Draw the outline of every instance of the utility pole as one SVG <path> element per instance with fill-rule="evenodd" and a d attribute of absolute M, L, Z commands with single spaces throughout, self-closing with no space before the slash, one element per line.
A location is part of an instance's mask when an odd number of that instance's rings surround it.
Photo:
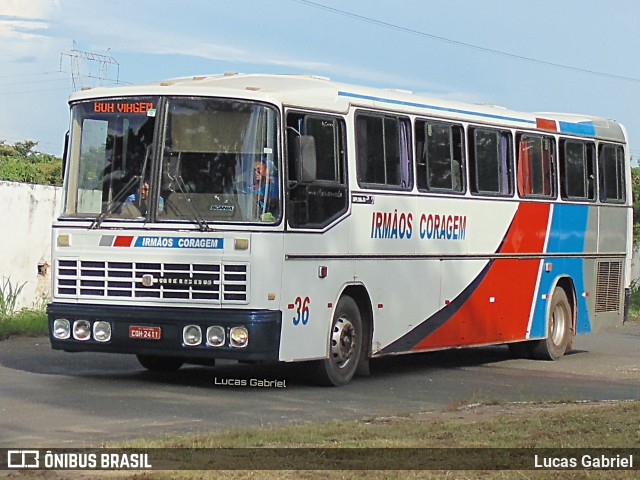
<path fill-rule="evenodd" d="M 89 78 L 97 80 L 97 85 L 103 86 L 105 81 L 111 81 L 119 84 L 119 64 L 112 56 L 99 54 L 91 52 L 81 51 L 76 48 L 76 43 L 74 40 L 73 47 L 70 51 L 61 53 L 60 62 L 60 71 L 63 71 L 62 66 L 66 56 L 68 58 L 72 79 L 73 90 L 76 91 L 85 86 L 82 82 L 82 78 Z M 110 78 L 109 74 L 113 72 L 115 69 L 115 78 Z"/>

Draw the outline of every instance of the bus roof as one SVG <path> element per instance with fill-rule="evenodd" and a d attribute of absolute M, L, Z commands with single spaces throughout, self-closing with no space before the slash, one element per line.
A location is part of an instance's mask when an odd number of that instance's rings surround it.
<path fill-rule="evenodd" d="M 626 138 L 624 127 L 615 121 L 600 117 L 562 113 L 535 113 L 515 111 L 493 105 L 482 105 L 451 101 L 417 94 L 404 90 L 367 87 L 335 82 L 325 77 L 309 75 L 255 74 L 224 73 L 220 74 L 184 77 L 149 83 L 112 87 L 94 87 L 72 94 L 69 101 L 73 102 L 98 98 L 138 95 L 221 96 L 257 100 L 283 105 L 345 113 L 354 105 L 419 115 L 433 116 L 450 120 L 497 125 L 508 127 L 534 129 L 625 142 Z"/>

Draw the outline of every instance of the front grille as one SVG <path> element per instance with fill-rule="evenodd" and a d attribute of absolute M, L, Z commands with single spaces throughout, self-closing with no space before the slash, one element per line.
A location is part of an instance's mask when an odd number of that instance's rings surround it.
<path fill-rule="evenodd" d="M 62 297 L 89 298 L 179 299 L 208 301 L 214 303 L 240 303 L 245 304 L 249 302 L 249 264 L 241 263 L 191 264 L 183 263 L 131 262 L 87 261 L 71 259 L 58 259 L 56 266 L 56 294 Z"/>
<path fill-rule="evenodd" d="M 620 312 L 620 299 L 622 280 L 622 262 L 618 261 L 598 262 L 597 267 L 596 292 L 596 300 L 595 311 L 599 313 L 602 312 Z"/>

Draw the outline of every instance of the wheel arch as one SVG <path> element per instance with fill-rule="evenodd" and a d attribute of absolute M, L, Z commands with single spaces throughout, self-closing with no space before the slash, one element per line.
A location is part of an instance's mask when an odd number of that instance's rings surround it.
<path fill-rule="evenodd" d="M 363 327 L 363 348 L 359 363 L 358 374 L 368 374 L 368 361 L 372 354 L 372 344 L 374 325 L 374 316 L 371 298 L 367 289 L 364 284 L 359 283 L 355 284 L 350 284 L 345 286 L 340 294 L 339 298 L 345 295 L 349 296 L 355 300 L 361 315 L 361 319 Z"/>
<path fill-rule="evenodd" d="M 576 334 L 577 312 L 577 300 L 575 284 L 572 278 L 568 275 L 562 275 L 557 278 L 549 292 L 549 299 L 551 299 L 556 288 L 562 288 L 566 295 L 571 309 L 570 330 L 572 338 Z M 547 312 L 547 322 L 549 317 Z M 550 308 L 549 304 L 548 308 Z"/>

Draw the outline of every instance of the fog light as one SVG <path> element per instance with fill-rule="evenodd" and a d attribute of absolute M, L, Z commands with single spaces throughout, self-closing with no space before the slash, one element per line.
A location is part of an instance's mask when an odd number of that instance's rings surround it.
<path fill-rule="evenodd" d="M 231 328 L 230 333 L 230 342 L 231 346 L 240 348 L 245 347 L 248 343 L 248 331 L 245 327 L 239 326 L 241 327 L 235 327 Z"/>
<path fill-rule="evenodd" d="M 207 344 L 211 346 L 217 347 L 223 345 L 225 341 L 225 330 L 220 326 L 212 326 L 207 328 Z"/>
<path fill-rule="evenodd" d="M 96 341 L 103 342 L 108 342 L 111 338 L 111 325 L 107 322 L 103 321 L 99 321 L 94 323 L 93 328 L 93 336 Z"/>
<path fill-rule="evenodd" d="M 84 341 L 89 339 L 91 335 L 91 325 L 89 321 L 85 320 L 76 320 L 73 325 L 73 337 L 77 340 Z"/>
<path fill-rule="evenodd" d="M 199 345 L 202 341 L 202 333 L 201 328 L 197 325 L 188 325 L 183 328 L 183 340 L 186 345 L 190 346 L 194 346 Z"/>
<path fill-rule="evenodd" d="M 53 326 L 53 334 L 55 338 L 60 339 L 67 339 L 70 337 L 71 329 L 69 320 L 65 319 L 55 319 Z"/>

